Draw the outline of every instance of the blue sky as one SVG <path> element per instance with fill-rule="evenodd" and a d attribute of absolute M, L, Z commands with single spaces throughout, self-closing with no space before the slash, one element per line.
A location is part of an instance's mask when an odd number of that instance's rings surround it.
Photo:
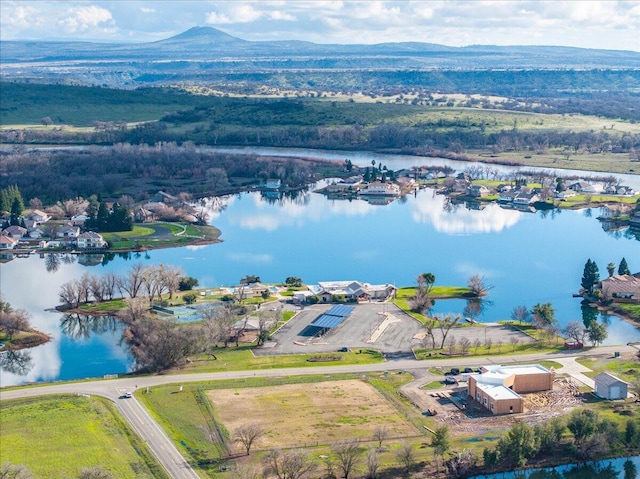
<path fill-rule="evenodd" d="M 493 0 L 449 1 L 400 0 L 394 1 L 344 1 L 322 0 L 300 1 L 195 1 L 115 0 L 107 1 L 75 0 L 54 1 L 2 0 L 0 4 L 0 39 L 81 40 L 108 42 L 137 42 L 154 41 L 177 34 L 193 26 L 212 26 L 244 39 L 254 41 L 293 39 L 324 43 L 369 43 L 416 41 L 458 46 L 477 44 L 516 45 L 555 45 L 640 51 L 640 2 L 636 0 L 620 1 L 497 1 Z"/>

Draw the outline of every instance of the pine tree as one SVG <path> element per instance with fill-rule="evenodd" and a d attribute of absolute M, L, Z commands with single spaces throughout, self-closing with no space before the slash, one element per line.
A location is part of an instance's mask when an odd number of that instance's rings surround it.
<path fill-rule="evenodd" d="M 621 275 L 630 275 L 631 273 L 628 266 L 626 259 L 623 257 L 619 265 L 618 270 L 618 274 Z"/>
<path fill-rule="evenodd" d="M 599 274 L 599 270 L 596 263 L 588 259 L 585 265 L 581 282 L 581 286 L 586 290 L 591 292 L 595 283 L 599 282 L 600 279 Z"/>

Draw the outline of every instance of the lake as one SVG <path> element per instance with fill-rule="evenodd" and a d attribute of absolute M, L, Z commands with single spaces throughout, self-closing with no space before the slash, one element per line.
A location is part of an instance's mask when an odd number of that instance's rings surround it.
<path fill-rule="evenodd" d="M 606 275 L 606 264 L 626 258 L 633 272 L 640 270 L 640 242 L 626 230 L 605 232 L 597 219 L 600 210 L 528 212 L 502 208 L 495 203 L 479 209 L 477 205 L 453 204 L 429 188 L 383 206 L 359 200 L 347 201 L 332 200 L 308 190 L 292 198 L 266 198 L 256 191 L 206 201 L 212 223 L 222 231 L 220 244 L 152 251 L 98 264 L 82 257 L 60 257 L 57 266 L 37 256 L 16 259 L 0 266 L 2 296 L 15 307 L 28 309 L 35 327 L 52 335 L 53 341 L 32 349 L 30 367 L 0 370 L 0 383 L 4 386 L 26 382 L 92 377 L 129 371 L 132 363 L 125 347 L 120 344 L 120 323 L 114 322 L 91 327 L 81 318 L 64 318 L 58 313 L 45 311 L 59 303 L 58 290 L 62 284 L 88 271 L 97 275 L 112 271 L 122 275 L 136 262 L 147 264 L 165 263 L 181 267 L 185 274 L 198 278 L 201 288 L 237 284 L 242 277 L 250 274 L 259 276 L 263 282 L 282 282 L 288 276 L 297 276 L 307 283 L 336 280 L 359 280 L 371 283 L 391 283 L 401 286 L 415 285 L 416 276 L 424 272 L 433 272 L 439 285 L 465 285 L 472 274 L 481 274 L 493 288 L 475 319 L 488 322 L 509 318 L 514 306 L 551 302 L 561 324 L 582 318 L 580 300 L 571 297 L 578 290 L 585 262 L 589 257 L 599 265 L 601 277 Z M 610 316 L 608 345 L 640 340 L 640 328 Z M 440 313 L 467 314 L 465 300 L 436 301 L 435 311 Z"/>

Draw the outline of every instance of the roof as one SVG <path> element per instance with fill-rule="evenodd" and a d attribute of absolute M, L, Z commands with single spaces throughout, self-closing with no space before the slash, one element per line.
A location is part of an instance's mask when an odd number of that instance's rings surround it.
<path fill-rule="evenodd" d="M 342 323 L 346 317 L 350 315 L 355 308 L 353 306 L 339 305 L 331 307 L 331 308 L 312 322 L 311 325 L 320 328 L 327 328 L 331 329 L 336 327 Z"/>
<path fill-rule="evenodd" d="M 521 399 L 521 396 L 509 388 L 502 385 L 484 384 L 478 383 L 476 387 L 480 390 L 486 393 L 487 395 L 496 400 L 507 399 Z"/>
<path fill-rule="evenodd" d="M 605 372 L 604 372 L 594 377 L 594 381 L 607 387 L 615 384 L 620 383 L 628 385 L 628 383 L 620 379 L 615 376 Z"/>
<path fill-rule="evenodd" d="M 640 291 L 640 279 L 632 275 L 615 275 L 601 281 L 601 287 L 605 295 L 618 294 L 638 294 Z"/>

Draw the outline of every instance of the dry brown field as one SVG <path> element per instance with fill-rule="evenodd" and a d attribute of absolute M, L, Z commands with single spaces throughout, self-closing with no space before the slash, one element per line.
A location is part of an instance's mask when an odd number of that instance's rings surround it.
<path fill-rule="evenodd" d="M 332 443 L 350 439 L 371 440 L 376 426 L 386 426 L 389 438 L 410 437 L 420 434 L 374 387 L 362 380 L 346 380 L 303 384 L 291 384 L 267 387 L 214 390 L 206 392 L 213 405 L 215 418 L 231 433 L 241 425 L 258 424 L 266 433 L 255 445 L 260 449 L 269 449 L 277 447 L 307 447 Z"/>

